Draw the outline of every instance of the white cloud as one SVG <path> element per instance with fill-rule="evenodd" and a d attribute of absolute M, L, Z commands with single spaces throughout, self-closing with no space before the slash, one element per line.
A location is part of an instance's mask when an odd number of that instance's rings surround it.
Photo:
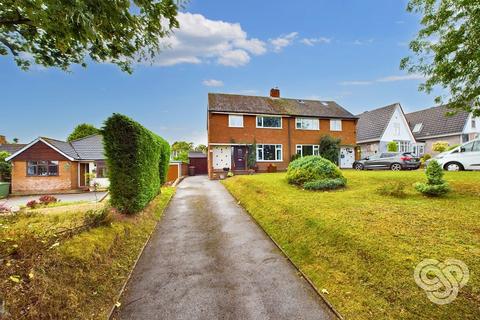
<path fill-rule="evenodd" d="M 274 39 L 270 39 L 269 41 L 273 46 L 273 47 L 274 52 L 281 52 L 284 47 L 290 46 L 298 35 L 298 32 L 291 32 L 291 33 L 284 35 L 281 36 Z"/>
<path fill-rule="evenodd" d="M 353 42 L 354 45 L 363 45 L 370 44 L 374 42 L 374 39 L 372 38 L 370 39 L 364 40 L 360 40 L 358 39 Z"/>
<path fill-rule="evenodd" d="M 168 66 L 180 64 L 196 64 L 212 62 L 227 66 L 237 67 L 247 64 L 250 60 L 252 55 L 261 55 L 267 52 L 265 42 L 254 38 L 249 38 L 239 23 L 233 23 L 216 20 L 211 20 L 199 14 L 185 13 L 179 13 L 177 18 L 180 24 L 180 28 L 174 30 L 173 34 L 167 39 L 162 39 L 162 44 L 163 50 L 155 59 L 153 65 Z"/>
<path fill-rule="evenodd" d="M 398 75 L 388 76 L 380 78 L 373 80 L 366 80 L 346 81 L 340 82 L 341 85 L 345 85 L 349 86 L 354 85 L 370 85 L 374 83 L 395 82 L 399 81 L 416 80 L 423 80 L 426 78 L 422 75 L 418 74 L 408 74 L 406 75 Z"/>
<path fill-rule="evenodd" d="M 202 81 L 202 83 L 204 86 L 213 87 L 220 87 L 224 86 L 224 85 L 223 81 L 214 79 L 209 79 Z"/>
<path fill-rule="evenodd" d="M 305 38 L 300 41 L 302 43 L 309 46 L 313 46 L 317 44 L 329 44 L 331 41 L 331 39 L 326 37 L 319 37 L 317 38 Z"/>
<path fill-rule="evenodd" d="M 375 80 L 378 82 L 392 82 L 410 80 L 424 80 L 425 78 L 423 75 L 419 74 L 410 74 L 406 75 L 394 76 L 389 76 Z"/>

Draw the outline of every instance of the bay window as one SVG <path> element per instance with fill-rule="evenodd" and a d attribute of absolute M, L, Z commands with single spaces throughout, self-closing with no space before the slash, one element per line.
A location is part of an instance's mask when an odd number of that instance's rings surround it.
<path fill-rule="evenodd" d="M 319 145 L 296 145 L 296 154 L 298 154 L 303 157 L 304 156 L 314 155 L 317 156 L 319 155 Z"/>
<path fill-rule="evenodd" d="M 278 116 L 257 116 L 257 128 L 282 128 L 282 117 Z"/>
<path fill-rule="evenodd" d="M 319 121 L 319 119 L 309 118 L 296 118 L 296 129 L 307 130 L 319 130 L 320 126 Z"/>
<path fill-rule="evenodd" d="M 59 162 L 57 161 L 46 161 L 43 160 L 39 161 L 27 161 L 27 176 L 58 176 L 59 174 L 58 165 L 59 167 Z"/>
<path fill-rule="evenodd" d="M 282 145 L 268 144 L 258 144 L 257 147 L 257 161 L 282 161 Z"/>

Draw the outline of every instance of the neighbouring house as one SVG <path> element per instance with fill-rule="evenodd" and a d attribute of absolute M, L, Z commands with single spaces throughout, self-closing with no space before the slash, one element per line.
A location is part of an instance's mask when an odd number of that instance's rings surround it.
<path fill-rule="evenodd" d="M 447 116 L 447 112 L 452 111 L 445 106 L 438 106 L 406 114 L 406 117 L 415 138 L 418 142 L 424 144 L 424 152 L 433 155 L 439 153 L 431 149 L 434 143 L 440 141 L 448 142 L 450 146 L 461 144 L 480 137 L 480 119 L 465 111 L 458 111 L 455 115 Z"/>
<path fill-rule="evenodd" d="M 363 158 L 379 153 L 383 153 L 387 152 L 387 144 L 393 141 L 397 143 L 399 152 L 412 152 L 419 156 L 424 155 L 423 144 L 418 144 L 410 128 L 404 113 L 403 109 L 399 103 L 395 103 L 390 105 L 362 113 L 358 117 L 356 142 L 359 147 L 360 157 Z"/>
<path fill-rule="evenodd" d="M 62 141 L 44 137 L 40 137 L 19 149 L 6 159 L 12 163 L 12 181 L 11 189 L 13 194 L 34 194 L 67 192 L 88 188 L 89 183 L 97 183 L 102 187 L 108 187 L 107 168 L 105 160 L 102 137 L 101 135 L 94 135 L 69 142 Z M 87 173 L 92 174 L 92 179 L 88 178 Z"/>
<path fill-rule="evenodd" d="M 208 97 L 208 118 L 207 122 L 208 136 L 208 169 L 210 178 L 216 178 L 221 172 L 231 170 L 237 173 L 242 173 L 254 166 L 258 171 L 263 172 L 278 170 L 286 170 L 293 156 L 297 154 L 301 156 L 319 154 L 319 143 L 322 135 L 330 135 L 341 139 L 341 155 L 339 161 L 340 167 L 351 167 L 355 159 L 355 142 L 357 117 L 333 101 L 324 101 L 281 98 L 279 88 L 273 88 L 268 97 L 210 93 Z"/>

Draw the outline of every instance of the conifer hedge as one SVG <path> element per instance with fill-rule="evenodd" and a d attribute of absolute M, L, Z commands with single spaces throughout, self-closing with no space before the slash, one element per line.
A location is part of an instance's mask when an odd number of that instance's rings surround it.
<path fill-rule="evenodd" d="M 120 114 L 114 114 L 106 120 L 102 129 L 105 153 L 109 170 L 111 205 L 123 213 L 135 213 L 143 209 L 160 191 L 160 187 L 165 181 L 169 165 L 170 149 L 168 142 L 128 117 Z"/>

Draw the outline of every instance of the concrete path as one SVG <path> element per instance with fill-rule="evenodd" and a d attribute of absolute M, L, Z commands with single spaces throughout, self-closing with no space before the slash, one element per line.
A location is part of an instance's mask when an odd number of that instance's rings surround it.
<path fill-rule="evenodd" d="M 94 192 L 83 192 L 85 193 L 71 194 L 53 194 L 56 198 L 63 202 L 73 202 L 82 201 L 95 202 L 96 200 Z M 0 199 L 0 203 L 9 207 L 17 207 L 22 205 L 26 205 L 29 201 L 34 200 L 39 200 L 40 194 L 35 196 L 16 196 L 4 199 Z M 101 199 L 105 196 L 107 192 L 97 192 L 97 201 Z"/>
<path fill-rule="evenodd" d="M 134 271 L 121 300 L 121 306 L 113 318 L 118 319 L 270 319 L 337 319 L 332 312 L 305 280 L 298 275 L 295 269 L 277 248 L 218 181 L 210 181 L 204 176 L 188 177 L 178 187 L 177 192 L 141 257 Z"/>

